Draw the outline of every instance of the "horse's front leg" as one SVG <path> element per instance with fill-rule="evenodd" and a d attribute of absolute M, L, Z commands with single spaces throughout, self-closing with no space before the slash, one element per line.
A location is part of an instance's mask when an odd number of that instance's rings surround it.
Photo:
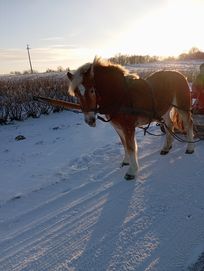
<path fill-rule="evenodd" d="M 124 152 L 125 152 L 124 158 L 121 164 L 121 167 L 126 166 L 130 165 L 129 164 L 129 155 L 126 144 L 125 135 L 123 130 L 117 126 L 116 127 L 113 123 L 113 125 L 116 131 L 120 138 L 122 144 L 124 148 Z"/>
<path fill-rule="evenodd" d="M 139 166 L 138 165 L 138 152 L 137 143 L 135 139 L 135 128 L 132 128 L 125 131 L 124 131 L 126 147 L 127 149 L 126 148 L 129 158 L 129 167 L 127 172 L 126 173 L 124 178 L 127 180 L 130 180 L 135 178 L 137 174 Z"/>

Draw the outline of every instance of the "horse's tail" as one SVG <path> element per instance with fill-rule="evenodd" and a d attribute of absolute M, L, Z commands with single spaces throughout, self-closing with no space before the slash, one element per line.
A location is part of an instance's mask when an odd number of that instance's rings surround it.
<path fill-rule="evenodd" d="M 184 133 L 185 129 L 184 128 L 183 122 L 181 118 L 179 113 L 178 112 L 175 108 L 172 108 L 171 113 L 170 111 L 170 116 L 173 123 L 173 127 L 177 130 L 178 130 L 182 133 Z"/>

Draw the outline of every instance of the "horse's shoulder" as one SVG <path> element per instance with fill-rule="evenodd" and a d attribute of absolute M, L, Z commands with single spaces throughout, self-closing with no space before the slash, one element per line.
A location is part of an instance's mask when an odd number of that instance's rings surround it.
<path fill-rule="evenodd" d="M 149 89 L 149 84 L 146 82 L 147 81 L 141 78 L 137 75 L 133 74 L 129 74 L 125 76 L 125 81 L 127 89 L 130 91 L 134 90 L 134 92 L 137 91 L 145 91 Z"/>

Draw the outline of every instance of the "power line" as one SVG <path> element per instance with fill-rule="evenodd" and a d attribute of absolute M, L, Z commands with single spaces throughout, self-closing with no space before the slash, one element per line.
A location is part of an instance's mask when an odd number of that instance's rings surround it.
<path fill-rule="evenodd" d="M 30 50 L 29 52 L 30 48 L 28 44 L 27 43 L 27 48 L 26 48 L 28 52 L 28 55 L 30 67 L 31 73 L 33 73 L 32 63 L 31 63 Z"/>

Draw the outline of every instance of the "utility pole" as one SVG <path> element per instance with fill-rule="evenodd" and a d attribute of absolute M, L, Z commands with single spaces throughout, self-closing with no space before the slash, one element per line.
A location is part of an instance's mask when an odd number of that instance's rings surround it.
<path fill-rule="evenodd" d="M 28 55 L 30 67 L 31 73 L 33 73 L 32 63 L 31 63 L 30 50 L 29 52 L 30 48 L 28 44 L 27 43 L 27 48 L 26 48 L 28 52 Z"/>

